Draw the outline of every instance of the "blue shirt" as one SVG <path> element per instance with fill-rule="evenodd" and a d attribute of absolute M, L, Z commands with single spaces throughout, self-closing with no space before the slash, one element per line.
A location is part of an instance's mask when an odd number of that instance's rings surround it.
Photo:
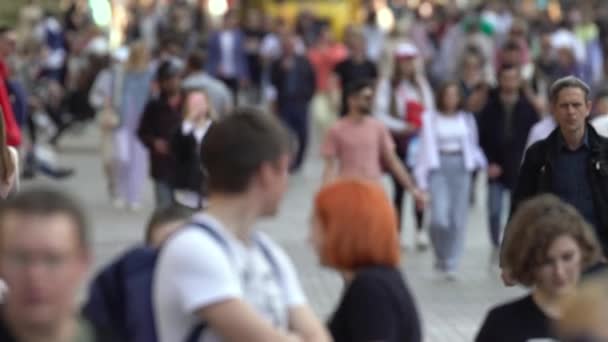
<path fill-rule="evenodd" d="M 582 145 L 577 149 L 573 151 L 569 149 L 561 133 L 559 135 L 559 152 L 553 166 L 552 181 L 552 187 L 553 191 L 559 198 L 575 207 L 591 225 L 598 228 L 598 219 L 595 210 L 592 191 L 589 176 L 588 178 L 591 153 L 588 138 L 588 133 L 585 132 Z"/>

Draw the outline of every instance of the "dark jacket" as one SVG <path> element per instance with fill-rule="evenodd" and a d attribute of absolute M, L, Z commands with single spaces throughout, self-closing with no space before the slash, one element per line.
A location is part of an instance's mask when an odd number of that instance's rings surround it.
<path fill-rule="evenodd" d="M 525 159 L 522 165 L 516 189 L 513 195 L 511 213 L 515 211 L 522 202 L 536 195 L 544 193 L 554 193 L 552 186 L 552 166 L 559 152 L 559 127 L 547 138 L 532 145 L 526 153 Z M 604 253 L 608 252 L 608 139 L 599 135 L 593 127 L 588 124 L 586 129 L 591 156 L 589 162 L 588 175 L 592 192 L 592 196 L 598 223 L 601 227 L 595 227 L 604 249 Z"/>
<path fill-rule="evenodd" d="M 283 60 L 278 60 L 272 65 L 271 74 L 271 79 L 272 85 L 277 89 L 277 100 L 279 111 L 289 108 L 295 108 L 307 110 L 309 103 L 314 95 L 316 87 L 316 78 L 312 67 L 307 58 L 303 56 L 295 56 L 293 65 L 289 70 L 282 67 Z M 295 77 L 291 81 L 289 77 Z"/>
<path fill-rule="evenodd" d="M 174 189 L 188 190 L 200 193 L 204 193 L 203 185 L 205 180 L 202 166 L 200 145 L 191 131 L 188 135 L 183 133 L 180 126 L 173 135 L 171 145 L 171 149 L 176 159 L 176 163 L 175 178 L 173 184 Z"/>
<path fill-rule="evenodd" d="M 538 120 L 539 116 L 535 108 L 522 91 L 517 102 L 514 107 L 513 112 L 511 135 L 510 139 L 505 135 L 506 115 L 499 93 L 498 89 L 494 89 L 489 93 L 487 102 L 484 108 L 479 115 L 479 130 L 480 144 L 488 160 L 488 164 L 497 164 L 502 168 L 503 174 L 496 180 L 509 189 L 514 189 L 517 178 L 518 170 L 525 150 L 528 134 L 531 128 Z"/>
<path fill-rule="evenodd" d="M 235 39 L 233 46 L 233 55 L 235 59 L 236 75 L 233 75 L 238 79 L 250 79 L 248 62 L 244 46 L 245 46 L 245 38 L 243 32 L 239 29 L 235 30 L 234 29 Z M 209 40 L 208 50 L 207 69 L 209 73 L 216 77 L 221 77 L 223 76 L 220 70 L 221 62 L 223 58 L 226 58 L 222 53 L 220 37 L 223 31 L 217 31 L 212 34 Z"/>
<path fill-rule="evenodd" d="M 149 150 L 150 162 L 150 176 L 155 180 L 171 183 L 175 176 L 174 172 L 176 163 L 175 156 L 170 152 L 166 155 L 159 154 L 154 148 L 154 143 L 155 139 L 161 139 L 165 141 L 170 145 L 173 134 L 180 124 L 182 120 L 181 109 L 179 105 L 177 109 L 172 108 L 165 96 L 160 96 L 159 98 L 149 101 L 145 108 L 139 125 L 138 134 L 141 141 Z"/>

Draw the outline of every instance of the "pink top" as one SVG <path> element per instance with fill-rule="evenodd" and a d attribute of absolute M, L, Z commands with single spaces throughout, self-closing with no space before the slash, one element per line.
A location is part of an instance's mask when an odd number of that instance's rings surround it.
<path fill-rule="evenodd" d="M 360 178 L 376 181 L 380 180 L 383 174 L 381 164 L 383 151 L 394 150 L 395 146 L 391 136 L 387 128 L 379 121 L 372 117 L 365 117 L 360 121 L 356 121 L 349 117 L 345 117 L 337 121 L 330 129 L 322 146 L 322 155 L 325 157 L 336 157 L 339 163 L 339 177 Z"/>
<path fill-rule="evenodd" d="M 309 50 L 308 54 L 308 58 L 315 71 L 317 91 L 323 92 L 331 90 L 330 78 L 335 66 L 348 57 L 348 51 L 344 45 L 336 43 L 326 47 L 315 47 Z"/>

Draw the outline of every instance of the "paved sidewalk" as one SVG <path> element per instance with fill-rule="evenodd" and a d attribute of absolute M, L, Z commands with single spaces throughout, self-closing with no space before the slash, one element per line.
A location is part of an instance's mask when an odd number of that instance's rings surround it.
<path fill-rule="evenodd" d="M 425 341 L 434 342 L 472 341 L 487 310 L 494 305 L 523 293 L 521 289 L 503 287 L 499 280 L 498 272 L 489 268 L 490 252 L 482 202 L 472 208 L 468 233 L 467 246 L 459 279 L 455 282 L 447 282 L 438 278 L 432 269 L 432 251 L 416 252 L 411 248 L 404 252 L 402 268 L 416 299 L 425 327 Z M 68 137 L 62 145 L 61 162 L 77 169 L 76 176 L 64 182 L 54 184 L 76 194 L 87 208 L 94 230 L 95 261 L 97 266 L 108 261 L 126 247 L 142 239 L 144 226 L 152 206 L 151 186 L 147 187 L 144 204 L 146 209 L 137 213 L 121 212 L 112 208 L 107 197 L 97 149 L 97 132 L 90 127 L 79 136 Z M 293 259 L 311 303 L 316 312 L 325 319 L 330 315 L 337 302 L 342 286 L 340 279 L 336 274 L 320 267 L 307 242 L 308 222 L 313 195 L 320 183 L 321 163 L 314 153 L 302 173 L 293 177 L 280 214 L 277 218 L 261 223 L 260 228 L 266 230 L 283 246 Z M 411 208 L 407 207 L 404 227 L 406 240 L 411 242 L 412 222 Z M 40 177 L 22 184 L 26 187 L 32 184 L 50 184 L 50 180 Z M 480 180 L 478 198 L 485 199 L 484 188 Z"/>

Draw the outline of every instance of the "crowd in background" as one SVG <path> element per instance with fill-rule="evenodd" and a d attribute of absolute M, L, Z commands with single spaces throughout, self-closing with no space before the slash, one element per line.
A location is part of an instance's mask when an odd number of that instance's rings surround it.
<path fill-rule="evenodd" d="M 160 210 L 172 210 L 175 205 L 195 209 L 211 207 L 212 216 L 225 219 L 231 201 L 217 199 L 227 194 L 258 194 L 264 200 L 258 206 L 243 200 L 256 218 L 273 215 L 283 190 L 280 171 L 303 172 L 310 146 L 320 136 L 320 151 L 311 151 L 324 158 L 323 189 L 316 197 L 312 225 L 313 244 L 323 264 L 341 272 L 350 286 L 328 327 L 335 341 L 356 341 L 360 335 L 389 341 L 419 341 L 422 338 L 416 303 L 397 271 L 405 194 L 410 191 L 415 202 L 415 246 L 421 251 L 432 245 L 435 268 L 443 279 L 458 280 L 470 204 L 477 201 L 474 182 L 483 175 L 488 181 L 487 224 L 492 251 L 490 262 L 509 272 L 502 276 L 533 289 L 525 299 L 489 311 L 477 338 L 478 341 L 525 341 L 527 338 L 555 338 L 552 327 L 562 316 L 557 303 L 607 251 L 605 196 L 565 177 L 534 185 L 520 179 L 531 159 L 540 155 L 538 142 L 552 137 L 568 121 L 559 115 L 581 109 L 571 102 L 572 109 L 557 110 L 561 90 L 581 90 L 584 108 L 592 113 L 584 140 L 590 154 L 574 155 L 553 164 L 557 171 L 567 169 L 568 162 L 591 159 L 601 179 L 593 178 L 599 189 L 607 184 L 603 136 L 608 136 L 608 6 L 601 1 L 564 4 L 558 14 L 550 10 L 529 11 L 503 1 L 489 1 L 462 8 L 452 4 L 434 5 L 431 12 L 390 1 L 393 25 L 387 28 L 373 1 L 363 1 L 364 19 L 337 30 L 330 20 L 303 9 L 295 18 L 272 17 L 259 9 L 230 9 L 216 23 L 200 7 L 177 1 L 169 5 L 133 2 L 122 34 L 125 40 L 115 47 L 107 32 L 95 25 L 90 8 L 76 0 L 60 17 L 31 4 L 22 8 L 15 27 L 0 27 L 0 108 L 7 145 L 0 145 L 3 160 L 1 194 L 5 198 L 18 179 L 33 177 L 40 172 L 54 178 L 69 177 L 74 171 L 57 163 L 57 147 L 65 133 L 80 133 L 87 124 L 100 129 L 100 151 L 110 201 L 117 208 L 138 211 L 142 206 L 142 195 L 148 176 L 154 184 L 155 205 Z M 284 335 L 265 326 L 248 332 L 287 341 L 324 340 L 328 337 L 309 310 L 276 314 L 286 308 L 304 308 L 305 300 L 293 267 L 273 243 L 262 238 L 257 251 L 248 250 L 231 238 L 228 242 L 238 253 L 239 270 L 251 256 L 289 288 L 284 303 L 257 282 L 241 293 L 228 282 L 207 285 L 208 296 L 184 299 L 223 336 L 239 337 L 213 318 L 227 317 L 206 307 L 220 296 L 251 296 L 274 326 L 286 328 L 291 318 L 299 323 L 292 333 Z M 200 280 L 182 274 L 175 263 L 183 262 L 197 271 L 217 272 L 226 279 L 233 278 L 209 266 L 190 261 L 181 252 L 196 248 L 190 243 L 201 239 L 191 228 L 170 243 L 158 272 L 166 279 L 180 279 L 183 283 L 162 282 L 155 290 L 162 342 L 182 338 L 194 325 L 177 304 L 179 290 L 191 295 L 190 286 Z M 224 258 L 213 246 L 218 231 L 225 232 L 207 213 L 197 221 L 212 237 L 201 242 L 201 258 Z M 288 142 L 280 139 L 279 128 L 250 114 L 269 112 L 288 129 Z M 390 337 L 378 317 L 407 316 Z M 392 206 L 376 187 L 387 173 L 392 179 Z M 17 201 L 4 210 L 24 213 L 49 213 Z M 513 202 L 507 245 L 503 244 L 506 198 Z M 356 315 L 372 301 L 388 311 L 373 311 L 377 317 Z M 93 300 L 88 315 L 98 324 L 100 303 Z M 184 221 L 187 214 L 166 213 L 167 221 Z M 559 198 L 550 196 L 525 202 L 534 194 L 553 191 Z M 29 194 L 29 202 L 52 198 L 53 194 Z M 378 294 L 379 282 L 390 287 L 388 298 Z M 340 248 L 366 254 L 361 257 L 339 254 Z M 269 160 L 286 169 L 260 168 Z M 70 207 L 49 209 L 77 216 Z M 526 178 L 543 178 L 535 170 L 525 173 Z M 290 160 L 282 160 L 283 151 L 294 149 Z M 220 154 L 238 147 L 251 152 Z M 366 248 L 358 249 L 358 238 L 369 242 Z M 384 250 L 375 238 L 396 248 Z M 258 141 L 277 145 L 256 149 Z M 260 128 L 259 132 L 247 132 L 248 124 Z M 245 169 L 253 175 L 239 182 Z M 525 158 L 528 147 L 539 153 Z M 264 177 L 273 178 L 278 184 L 268 185 Z M 566 186 L 584 189 L 574 194 Z M 423 215 L 428 214 L 428 234 Z"/>

